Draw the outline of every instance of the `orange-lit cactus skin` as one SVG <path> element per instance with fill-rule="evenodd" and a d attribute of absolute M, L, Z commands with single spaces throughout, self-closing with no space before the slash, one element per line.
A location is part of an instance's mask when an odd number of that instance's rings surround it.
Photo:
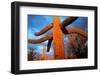
<path fill-rule="evenodd" d="M 43 46 L 42 55 L 42 60 L 46 60 L 46 55 L 45 50 L 46 50 Z"/>
<path fill-rule="evenodd" d="M 55 59 L 64 59 L 65 56 L 64 51 L 64 44 L 63 35 L 62 31 L 60 27 L 60 18 L 58 16 L 54 16 L 54 20 L 52 32 L 53 32 L 53 43 L 54 47 Z"/>

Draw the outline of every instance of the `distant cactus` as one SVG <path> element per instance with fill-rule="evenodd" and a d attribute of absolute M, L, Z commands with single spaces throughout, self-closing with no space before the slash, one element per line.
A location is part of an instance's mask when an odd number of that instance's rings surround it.
<path fill-rule="evenodd" d="M 46 60 L 47 59 L 46 55 L 46 51 L 45 47 L 43 47 L 42 52 L 42 60 Z"/>

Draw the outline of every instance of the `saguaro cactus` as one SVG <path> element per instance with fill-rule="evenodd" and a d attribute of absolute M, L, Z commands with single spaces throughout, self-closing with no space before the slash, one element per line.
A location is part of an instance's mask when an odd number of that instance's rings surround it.
<path fill-rule="evenodd" d="M 43 47 L 42 52 L 42 60 L 46 60 L 47 59 L 46 56 L 45 49 L 46 51 L 45 47 Z"/>
<path fill-rule="evenodd" d="M 64 44 L 63 35 L 62 31 L 60 27 L 60 18 L 58 16 L 54 16 L 54 20 L 52 32 L 53 32 L 53 43 L 55 56 L 55 59 L 64 59 L 65 55 L 64 50 Z"/>
<path fill-rule="evenodd" d="M 39 36 L 43 34 L 52 28 L 53 32 L 52 30 L 51 34 L 49 34 L 39 39 L 35 40 L 28 40 L 28 43 L 37 44 L 45 41 L 48 40 L 47 51 L 49 51 L 52 41 L 53 41 L 54 47 L 55 59 L 64 59 L 64 47 L 63 40 L 64 42 L 62 34 L 68 34 L 77 33 L 86 38 L 87 38 L 87 32 L 86 32 L 83 30 L 79 28 L 65 28 L 65 26 L 67 26 L 73 22 L 78 18 L 76 17 L 70 17 L 67 19 L 65 19 L 61 24 L 60 21 L 59 17 L 55 16 L 54 18 L 54 22 L 50 24 L 49 24 L 41 30 L 38 32 L 34 34 L 37 36 Z"/>

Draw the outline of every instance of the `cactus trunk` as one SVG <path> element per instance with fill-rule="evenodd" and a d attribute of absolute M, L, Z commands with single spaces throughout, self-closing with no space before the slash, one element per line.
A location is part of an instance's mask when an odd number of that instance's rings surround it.
<path fill-rule="evenodd" d="M 53 30 L 53 41 L 54 49 L 55 59 L 64 59 L 65 57 L 64 46 L 64 42 L 63 35 L 62 31 L 60 27 L 60 18 L 56 16 L 54 16 L 54 20 L 53 27 L 52 32 Z"/>

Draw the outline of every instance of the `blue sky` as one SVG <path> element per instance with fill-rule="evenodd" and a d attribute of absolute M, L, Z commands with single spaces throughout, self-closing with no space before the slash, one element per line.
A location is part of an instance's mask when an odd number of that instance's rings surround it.
<path fill-rule="evenodd" d="M 36 36 L 33 34 L 39 31 L 47 25 L 53 22 L 53 18 L 54 20 L 53 16 L 49 16 L 39 15 L 29 15 L 27 16 L 28 24 L 28 39 L 38 39 L 43 37 L 48 34 L 50 34 L 52 30 L 50 30 L 44 34 L 40 36 Z M 87 17 L 79 17 L 79 18 L 68 26 L 65 28 L 70 28 L 75 27 L 73 28 L 78 28 L 82 27 L 84 30 L 85 31 L 87 32 L 88 31 L 87 26 Z M 31 48 L 29 47 L 34 48 L 35 48 L 34 52 L 35 51 L 39 53 L 41 53 L 41 51 L 44 45 L 45 49 L 48 41 L 45 41 L 45 42 L 38 44 L 28 44 L 28 48 Z M 69 16 L 60 16 L 60 20 L 62 24 L 62 20 L 63 21 L 67 18 L 69 18 Z M 53 55 L 54 54 L 53 50 L 53 46 L 51 46 L 50 52 L 47 54 Z M 68 38 L 63 38 L 66 39 Z"/>

